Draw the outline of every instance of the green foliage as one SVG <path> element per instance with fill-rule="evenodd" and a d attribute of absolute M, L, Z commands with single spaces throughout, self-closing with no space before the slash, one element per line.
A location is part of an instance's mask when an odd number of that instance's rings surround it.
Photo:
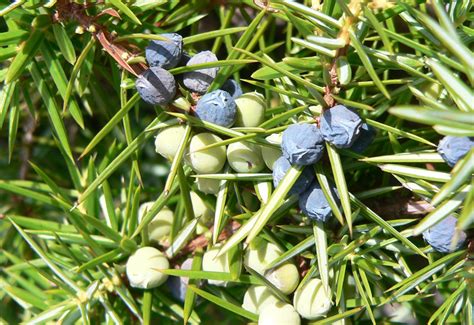
<path fill-rule="evenodd" d="M 297 260 L 303 283 L 317 275 L 331 291 L 334 305 L 327 317 L 307 324 L 384 322 L 471 323 L 473 318 L 473 269 L 469 262 L 472 238 L 467 249 L 441 256 L 424 243 L 420 234 L 452 213 L 458 217 L 458 230 L 471 231 L 474 218 L 473 149 L 451 170 L 434 149 L 443 135 L 474 136 L 473 54 L 474 20 L 471 1 L 361 1 L 357 0 L 289 1 L 114 0 L 97 2 L 0 0 L 0 293 L 1 307 L 0 324 L 57 322 L 90 324 L 105 323 L 209 323 L 217 319 L 227 324 L 256 322 L 259 316 L 241 307 L 244 291 L 251 284 L 268 285 L 282 301 L 292 301 L 252 269 L 242 267 L 242 257 L 248 244 L 257 236 L 278 245 L 284 253 L 266 267 L 270 269 Z M 314 224 L 296 208 L 297 196 L 286 196 L 302 168 L 292 167 L 276 189 L 272 189 L 270 170 L 255 174 L 234 173 L 227 167 L 219 174 L 194 175 L 183 159 L 190 136 L 202 129 L 222 136 L 221 147 L 240 140 L 276 147 L 264 138 L 283 131 L 294 122 L 311 120 L 336 103 L 352 106 L 378 132 L 375 141 L 362 155 L 327 145 L 327 156 L 313 170 L 336 216 L 330 224 Z M 226 128 L 199 120 L 176 102 L 173 110 L 145 105 L 133 87 L 136 76 L 146 68 L 144 50 L 150 39 L 158 39 L 164 31 L 183 34 L 185 51 L 213 50 L 220 61 L 170 69 L 174 76 L 208 66 L 221 68 L 210 89 L 217 89 L 230 77 L 240 81 L 245 90 L 264 93 L 268 107 L 264 123 L 254 128 Z M 172 267 L 163 273 L 190 278 L 184 302 L 172 298 L 166 285 L 148 291 L 130 288 L 123 265 L 138 247 L 148 245 L 147 228 L 154 215 L 167 205 L 175 212 L 171 235 L 157 246 L 169 256 Z M 189 190 L 196 190 L 196 178 L 221 180 L 219 194 L 201 196 L 214 211 L 214 220 L 200 233 L 200 216 L 195 216 Z M 153 138 L 160 129 L 181 123 L 188 125 L 175 159 L 170 163 L 153 151 Z M 202 250 L 221 242 L 220 254 L 230 253 L 230 273 L 202 271 Z M 150 200 L 154 202 L 141 220 L 137 219 L 139 204 Z M 194 256 L 192 270 L 175 269 L 185 258 Z M 232 284 L 223 288 L 206 284 L 205 279 L 226 281 Z M 328 183 L 336 184 L 342 206 L 336 204 Z M 183 98 L 194 104 L 192 95 L 180 88 Z M 394 317 L 389 307 L 397 312 L 408 311 L 407 317 Z"/>

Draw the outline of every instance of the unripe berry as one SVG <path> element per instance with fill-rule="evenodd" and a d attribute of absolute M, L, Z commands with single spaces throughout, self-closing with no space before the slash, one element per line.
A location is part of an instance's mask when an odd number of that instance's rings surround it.
<path fill-rule="evenodd" d="M 298 270 L 294 264 L 290 262 L 287 262 L 275 268 L 266 271 L 267 266 L 282 254 L 282 250 L 274 244 L 257 237 L 248 246 L 244 256 L 244 264 L 256 271 L 258 273 L 265 276 L 271 283 L 285 294 L 289 294 L 295 290 L 298 284 L 299 278 Z"/>
<path fill-rule="evenodd" d="M 274 304 L 280 301 L 274 296 L 270 289 L 265 286 L 261 286 L 253 285 L 248 288 L 244 296 L 242 307 L 246 310 L 256 314 L 260 314 L 260 313 L 265 306 L 269 304 Z"/>
<path fill-rule="evenodd" d="M 216 179 L 209 179 L 197 177 L 195 182 L 198 190 L 206 194 L 214 194 L 214 195 L 218 193 L 220 189 L 220 180 Z"/>
<path fill-rule="evenodd" d="M 281 302 L 278 302 L 274 304 L 269 304 L 265 306 L 259 316 L 258 325 L 300 325 L 301 322 L 300 317 L 293 307 L 292 305 Z"/>
<path fill-rule="evenodd" d="M 226 160 L 226 150 L 225 146 L 220 146 L 207 149 L 200 151 L 196 151 L 202 148 L 215 143 L 221 142 L 223 140 L 214 134 L 205 132 L 193 136 L 189 145 L 189 153 L 187 159 L 190 165 L 195 172 L 201 174 L 218 173 L 223 167 Z"/>
<path fill-rule="evenodd" d="M 228 145 L 227 152 L 227 159 L 231 168 L 235 171 L 239 173 L 256 173 L 261 171 L 264 167 L 264 163 L 259 146 L 253 144 L 249 142 L 241 141 L 243 142 L 235 142 Z"/>
<path fill-rule="evenodd" d="M 247 93 L 242 95 L 235 100 L 237 107 L 237 115 L 236 119 L 235 126 L 246 127 L 256 127 L 260 125 L 264 120 L 264 116 L 266 108 L 265 98 L 259 93 L 253 92 L 251 93 Z"/>
<path fill-rule="evenodd" d="M 158 242 L 170 233 L 174 217 L 173 211 L 166 207 L 163 207 L 153 218 L 147 227 L 148 235 L 150 241 Z M 148 211 L 154 203 L 153 201 L 144 203 L 139 207 L 138 215 L 138 220 L 140 223 L 144 216 Z"/>
<path fill-rule="evenodd" d="M 228 273 L 230 272 L 229 265 L 229 257 L 227 253 L 217 257 L 217 255 L 220 249 L 220 245 L 216 245 L 204 253 L 203 257 L 202 266 L 203 271 L 218 272 L 223 272 Z M 208 284 L 219 286 L 226 286 L 228 282 L 217 280 L 208 280 Z"/>
<path fill-rule="evenodd" d="M 198 223 L 196 227 L 196 234 L 200 235 L 204 233 L 209 230 L 208 228 L 210 224 L 213 219 L 214 213 L 213 209 L 194 191 L 190 193 L 191 203 L 192 203 L 194 216 L 199 219 Z"/>
<path fill-rule="evenodd" d="M 213 210 L 212 210 L 198 194 L 193 191 L 190 194 L 191 202 L 193 207 L 193 211 L 195 218 L 200 218 L 200 223 L 204 224 L 211 220 L 214 214 Z"/>
<path fill-rule="evenodd" d="M 257 272 L 261 274 L 265 272 L 266 267 L 274 260 L 280 256 L 283 252 L 278 246 L 259 237 L 257 237 L 249 244 L 245 252 L 244 257 L 244 264 L 248 266 Z"/>
<path fill-rule="evenodd" d="M 440 99 L 442 93 L 444 89 L 442 85 L 440 83 L 432 82 L 424 82 L 419 89 L 424 95 L 436 100 Z M 420 103 L 423 104 L 423 102 Z"/>
<path fill-rule="evenodd" d="M 169 160 L 173 160 L 175 155 L 182 140 L 186 132 L 185 126 L 181 125 L 175 125 L 162 129 L 157 135 L 155 139 L 155 151 L 159 154 L 165 158 Z"/>
<path fill-rule="evenodd" d="M 297 288 L 299 281 L 299 273 L 297 267 L 292 263 L 287 262 L 275 268 L 269 270 L 265 273 L 265 277 L 276 287 L 284 294 L 289 294 L 293 292 Z"/>
<path fill-rule="evenodd" d="M 257 197 L 257 196 L 251 193 L 250 191 L 244 190 L 241 194 L 244 206 L 250 211 L 252 211 L 254 212 L 260 209 L 260 202 Z"/>
<path fill-rule="evenodd" d="M 261 148 L 262 156 L 265 163 L 267 167 L 271 170 L 273 170 L 273 166 L 275 162 L 282 154 L 282 152 L 280 148 L 276 148 L 262 145 Z M 281 145 L 282 134 L 277 134 L 275 133 L 265 138 L 267 141 L 273 144 Z"/>
<path fill-rule="evenodd" d="M 321 280 L 316 278 L 313 278 L 308 281 L 302 286 L 298 288 L 295 292 L 293 300 L 293 304 L 297 312 L 304 318 L 311 320 L 324 316 L 328 313 L 332 306 L 330 293 L 326 292 Z"/>
<path fill-rule="evenodd" d="M 159 269 L 169 269 L 169 262 L 165 255 L 158 250 L 152 247 L 141 247 L 134 254 L 129 257 L 126 266 L 126 274 L 132 287 L 146 289 L 155 288 L 167 281 L 168 275 L 160 272 Z"/>
<path fill-rule="evenodd" d="M 339 83 L 342 85 L 347 85 L 352 79 L 352 72 L 351 67 L 346 57 L 345 56 L 341 56 L 336 59 L 336 71 Z"/>

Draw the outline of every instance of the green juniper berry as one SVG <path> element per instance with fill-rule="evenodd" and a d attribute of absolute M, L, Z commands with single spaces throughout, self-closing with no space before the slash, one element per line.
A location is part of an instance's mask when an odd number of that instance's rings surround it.
<path fill-rule="evenodd" d="M 251 92 L 240 95 L 235 101 L 237 108 L 235 126 L 242 127 L 257 127 L 264 122 L 265 118 L 266 106 L 265 99 L 263 95 L 257 92 Z"/>
<path fill-rule="evenodd" d="M 148 289 L 155 288 L 163 284 L 167 279 L 169 277 L 158 270 L 169 268 L 169 262 L 166 256 L 162 252 L 155 248 L 145 246 L 147 247 L 142 247 L 135 251 L 128 259 L 126 265 L 126 273 L 131 286 L 137 288 Z"/>
<path fill-rule="evenodd" d="M 264 1 L 4 1 L 0 3 L 0 239 L 0 323 L 11 324 L 205 324 L 217 321 L 227 324 L 293 325 L 324 324 L 470 324 L 472 317 L 472 207 L 473 115 L 471 90 L 474 79 L 472 60 L 472 2 L 463 0 L 441 1 L 284 0 Z"/>

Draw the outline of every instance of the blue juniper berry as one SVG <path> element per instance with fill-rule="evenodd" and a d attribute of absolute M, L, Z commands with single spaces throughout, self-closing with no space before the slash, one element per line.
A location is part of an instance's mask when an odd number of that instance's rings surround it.
<path fill-rule="evenodd" d="M 141 74 L 138 77 L 135 83 L 136 89 L 143 100 L 148 103 L 154 105 L 167 105 L 174 99 L 176 92 L 176 85 L 174 77 L 167 71 L 158 67 L 151 67 Z"/>
<path fill-rule="evenodd" d="M 183 82 L 185 87 L 189 89 L 190 91 L 202 94 L 206 92 L 216 76 L 218 71 L 218 67 L 216 67 L 201 69 L 184 73 L 183 78 Z M 193 56 L 187 63 L 186 65 L 189 66 L 211 62 L 217 61 L 217 57 L 210 51 L 202 51 Z"/>
<path fill-rule="evenodd" d="M 437 149 L 438 152 L 449 166 L 453 167 L 457 162 L 465 156 L 474 145 L 474 137 L 463 137 L 449 136 L 445 136 L 439 143 Z"/>
<path fill-rule="evenodd" d="M 241 86 L 233 79 L 229 79 L 222 85 L 221 89 L 228 92 L 231 96 L 235 99 L 241 96 L 243 93 Z"/>
<path fill-rule="evenodd" d="M 313 124 L 294 124 L 287 128 L 283 133 L 281 146 L 283 154 L 288 161 L 292 164 L 303 165 L 308 165 L 316 163 L 323 155 L 325 146 L 320 130 Z"/>
<path fill-rule="evenodd" d="M 355 141 L 350 148 L 353 151 L 357 153 L 361 153 L 365 151 L 368 147 L 374 140 L 376 135 L 376 129 L 364 122 L 361 126 L 360 131 L 360 133 L 358 137 Z"/>
<path fill-rule="evenodd" d="M 320 127 L 322 135 L 325 141 L 329 142 L 337 148 L 350 148 L 359 135 L 362 122 L 361 117 L 352 110 L 342 105 L 337 105 L 325 111 L 321 117 Z"/>
<path fill-rule="evenodd" d="M 466 233 L 463 231 L 459 231 L 457 238 L 456 245 L 451 250 L 451 245 L 456 233 L 457 218 L 452 215 L 450 215 L 441 221 L 430 228 L 423 232 L 423 237 L 426 242 L 432 246 L 434 250 L 443 253 L 449 253 L 456 250 L 460 249 L 463 245 L 467 237 Z"/>
<path fill-rule="evenodd" d="M 289 194 L 299 194 L 306 190 L 311 183 L 314 179 L 314 175 L 311 168 L 304 168 L 298 179 L 296 181 L 291 189 L 290 188 Z M 280 182 L 286 174 L 288 170 L 291 166 L 291 163 L 283 156 L 282 156 L 276 160 L 273 165 L 273 170 L 272 174 L 274 187 L 276 188 Z"/>
<path fill-rule="evenodd" d="M 299 196 L 299 206 L 303 213 L 307 215 L 311 219 L 316 221 L 326 222 L 331 215 L 332 214 L 332 210 L 327 200 L 321 187 L 317 182 L 313 182 L 309 188 Z M 338 201 L 338 194 L 337 190 L 334 186 L 330 184 L 331 191 L 333 196 L 336 201 Z"/>
<path fill-rule="evenodd" d="M 162 40 L 152 40 L 146 48 L 145 53 L 147 61 L 151 67 L 160 67 L 164 69 L 170 69 L 178 65 L 181 59 L 182 53 L 183 40 L 181 35 L 174 33 L 167 33 L 159 35 L 168 39 L 168 41 Z"/>
<path fill-rule="evenodd" d="M 183 302 L 184 302 L 188 284 L 189 280 L 188 278 L 184 277 L 182 277 L 170 276 L 167 281 L 167 284 L 171 292 L 171 295 L 177 299 Z M 185 260 L 181 266 L 180 270 L 191 270 L 192 266 L 192 260 L 193 259 L 189 258 Z"/>
<path fill-rule="evenodd" d="M 236 115 L 236 104 L 234 100 L 230 94 L 225 91 L 221 90 L 215 90 L 201 97 L 197 103 L 195 112 L 196 116 L 202 120 L 210 122 L 221 126 L 228 127 L 232 126 L 235 121 Z"/>
<path fill-rule="evenodd" d="M 183 51 L 180 61 L 178 65 L 181 66 L 186 66 L 189 61 L 191 58 L 192 57 L 188 52 L 184 51 Z"/>

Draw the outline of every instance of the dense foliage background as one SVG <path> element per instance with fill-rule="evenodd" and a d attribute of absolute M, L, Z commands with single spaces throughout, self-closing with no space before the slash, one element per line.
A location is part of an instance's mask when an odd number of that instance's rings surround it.
<path fill-rule="evenodd" d="M 473 270 L 469 260 L 470 241 L 464 249 L 445 255 L 432 251 L 419 234 L 452 213 L 458 217 L 458 228 L 469 232 L 473 222 L 472 151 L 451 170 L 435 150 L 442 135 L 474 136 L 473 94 L 474 68 L 472 46 L 474 38 L 474 15 L 471 1 L 341 1 L 180 1 L 142 0 L 72 1 L 0 0 L 0 273 L 1 323 L 58 321 L 88 323 L 162 323 L 191 322 L 235 324 L 256 321 L 257 315 L 241 310 L 242 297 L 249 283 L 263 283 L 263 279 L 242 267 L 243 242 L 258 235 L 286 249 L 275 265 L 294 258 L 304 279 L 329 273 L 334 305 L 328 317 L 313 323 L 331 323 L 341 319 L 347 323 L 470 323 L 473 319 Z M 326 239 L 281 191 L 271 193 L 271 171 L 250 175 L 215 175 L 220 179 L 228 179 L 225 191 L 202 197 L 215 210 L 214 227 L 198 236 L 188 191 L 196 186 L 189 169 L 178 159 L 172 164 L 154 152 L 153 139 L 159 129 L 180 122 L 191 126 L 192 133 L 205 128 L 232 142 L 243 137 L 252 142 L 283 130 L 286 125 L 319 113 L 338 102 L 354 108 L 378 132 L 375 142 L 361 155 L 327 146 L 328 154 L 315 168 L 320 183 L 327 179 L 337 184 L 342 204 L 332 212 L 337 217 L 325 228 L 328 249 L 321 251 Z M 146 105 L 133 89 L 136 76 L 147 66 L 142 53 L 151 38 L 162 32 L 179 32 L 184 38 L 185 51 L 211 50 L 218 56 L 220 70 L 212 88 L 218 88 L 229 76 L 241 81 L 244 90 L 264 93 L 268 105 L 266 121 L 261 128 L 234 130 L 198 122 L 182 111 Z M 138 204 L 153 200 L 155 212 L 167 204 L 175 213 L 171 236 L 163 245 L 173 268 L 189 256 L 201 256 L 208 246 L 221 240 L 233 255 L 230 273 L 216 276 L 235 285 L 222 288 L 194 282 L 184 304 L 170 296 L 168 286 L 146 291 L 130 288 L 122 267 L 131 253 L 147 241 L 140 235 L 150 218 L 137 222 Z M 180 273 L 195 279 L 210 278 L 198 268 Z M 177 76 L 193 67 L 170 70 Z M 192 96 L 181 88 L 182 95 L 192 102 Z"/>

